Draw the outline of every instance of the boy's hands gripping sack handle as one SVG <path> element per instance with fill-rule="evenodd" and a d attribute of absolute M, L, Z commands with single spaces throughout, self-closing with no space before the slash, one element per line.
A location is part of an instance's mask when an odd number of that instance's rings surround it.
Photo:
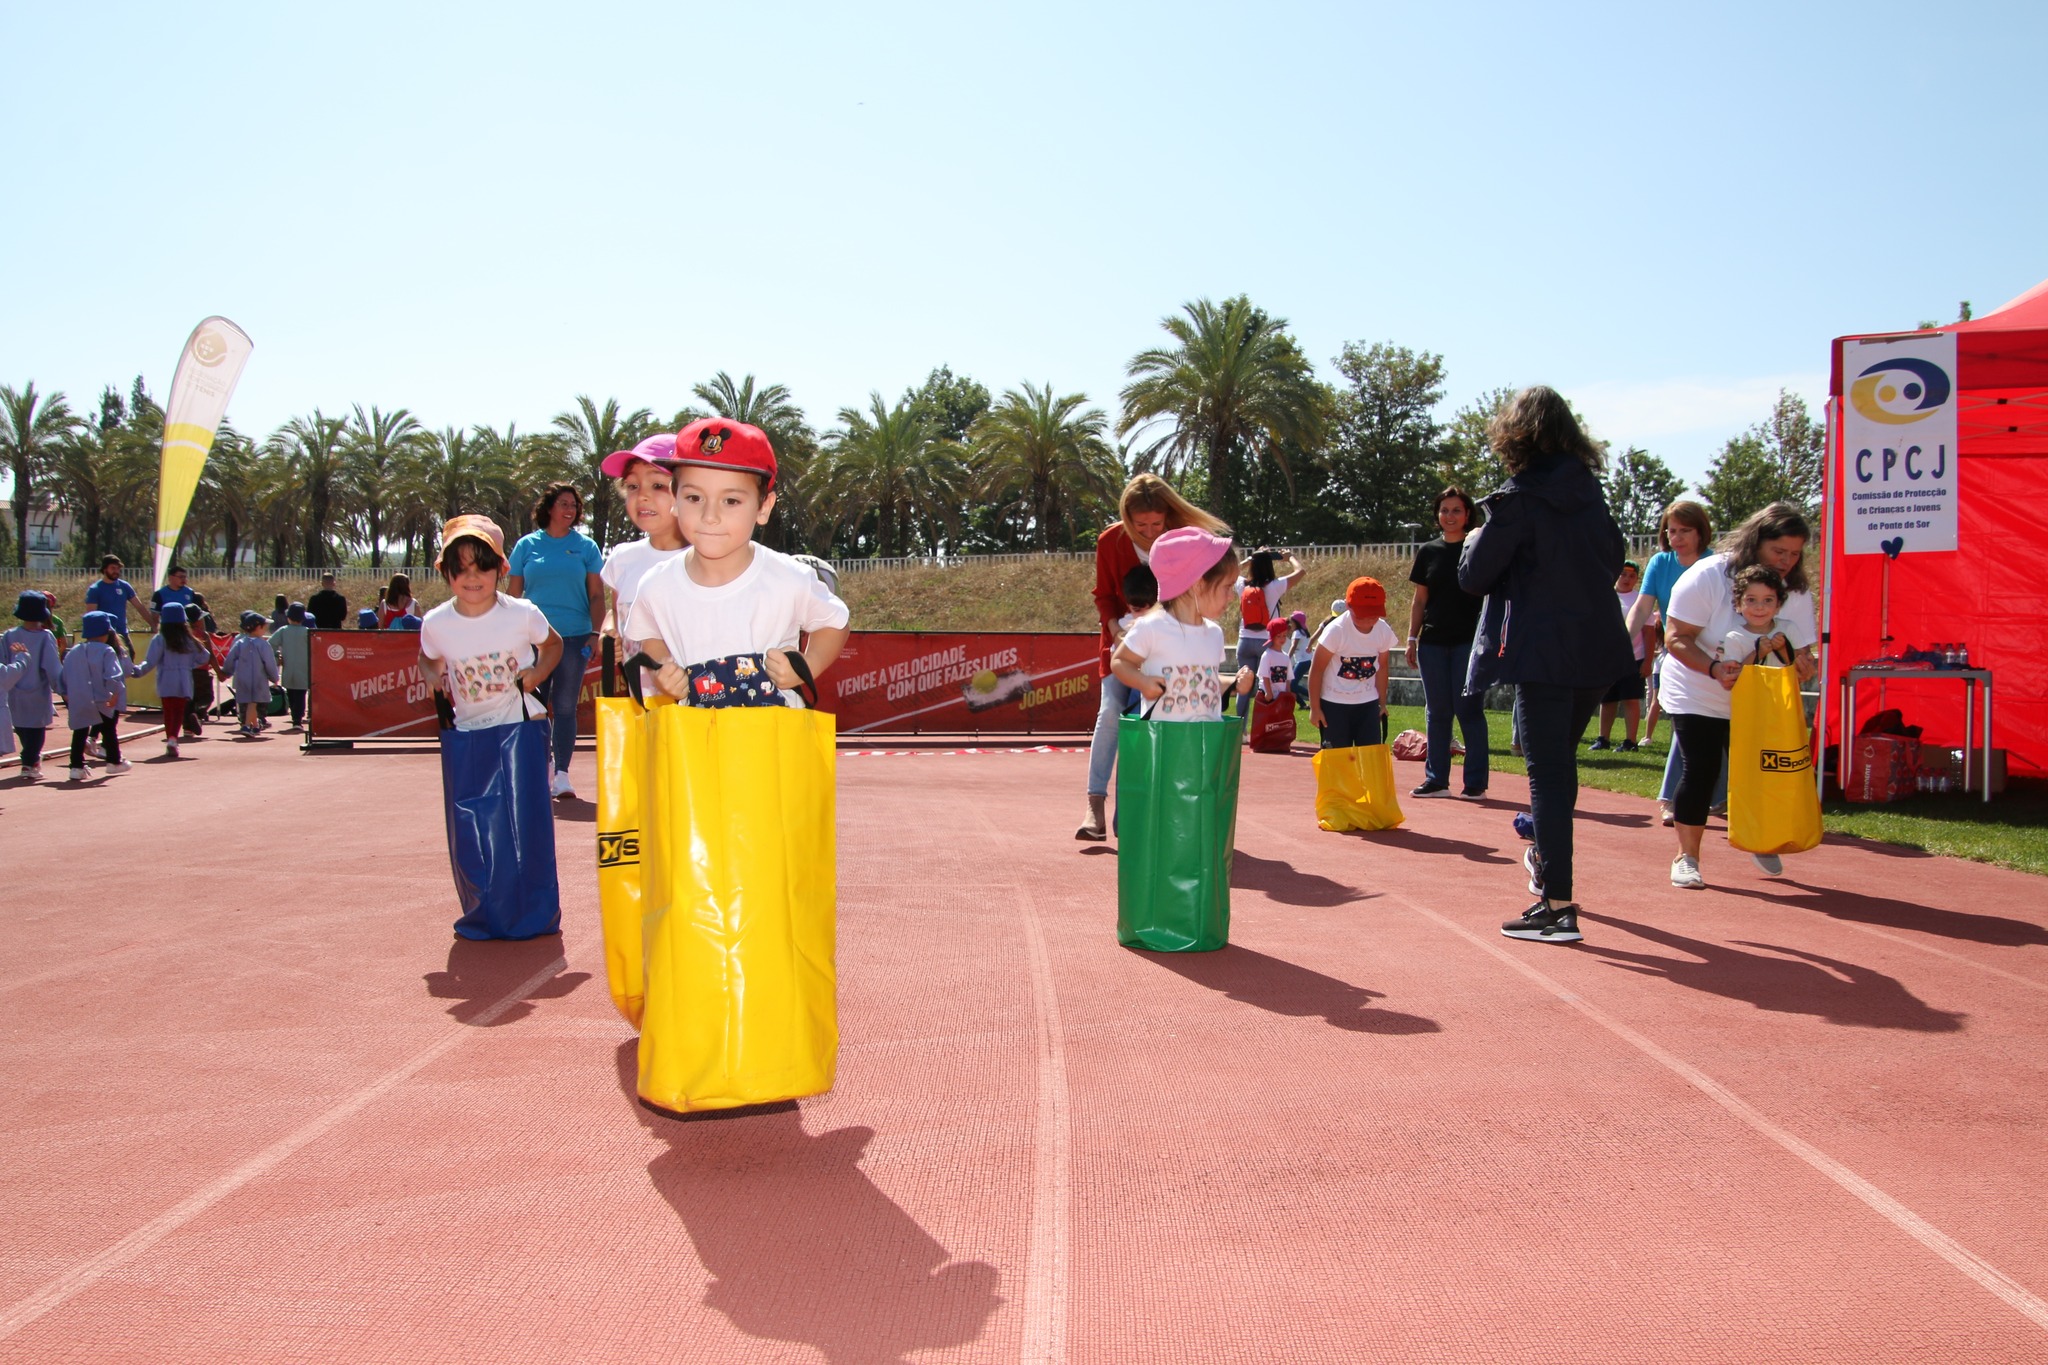
<path fill-rule="evenodd" d="M 657 673 L 662 666 L 642 651 L 622 664 L 628 691 L 638 705 L 645 710 L 645 702 L 641 669 Z M 807 661 L 799 650 L 790 649 L 783 652 L 791 668 L 800 680 L 799 695 L 809 707 L 815 708 L 819 699 L 814 676 Z"/>

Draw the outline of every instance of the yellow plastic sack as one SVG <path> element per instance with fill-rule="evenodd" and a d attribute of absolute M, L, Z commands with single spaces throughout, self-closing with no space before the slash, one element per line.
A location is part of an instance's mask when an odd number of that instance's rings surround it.
<path fill-rule="evenodd" d="M 1788 667 L 1745 666 L 1731 694 L 1730 777 L 1728 787 L 1728 838 L 1732 847 L 1757 854 L 1800 852 L 1817 847 L 1822 835 L 1821 811 L 1811 758 L 1810 739 L 1795 669 Z"/>
<path fill-rule="evenodd" d="M 1397 798 L 1390 750 L 1386 744 L 1318 750 L 1313 759 L 1316 782 L 1316 812 L 1319 829 L 1336 832 L 1355 830 L 1372 831 L 1396 827 L 1405 820 Z"/>
<path fill-rule="evenodd" d="M 641 1023 L 638 1094 L 652 1105 L 678 1112 L 736 1107 L 816 1095 L 832 1088 L 836 1064 L 835 927 L 836 896 L 834 719 L 828 713 L 780 707 L 712 709 L 677 705 L 651 710 L 641 720 L 648 749 L 641 798 L 641 856 L 645 992 Z"/>
<path fill-rule="evenodd" d="M 642 706 L 627 697 L 598 697 L 595 702 L 597 773 L 597 872 L 600 914 L 609 989 L 615 1005 L 629 1024 L 639 1028 L 643 1006 L 643 930 L 641 838 L 641 797 L 647 750 Z M 672 705 L 674 699 L 661 695 L 649 700 L 652 707 Z"/>

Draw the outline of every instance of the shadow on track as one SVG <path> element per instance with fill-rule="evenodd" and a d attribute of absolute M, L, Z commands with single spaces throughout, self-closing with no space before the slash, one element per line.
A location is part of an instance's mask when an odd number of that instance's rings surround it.
<path fill-rule="evenodd" d="M 1276 902 L 1307 907 L 1333 907 L 1369 899 L 1369 894 L 1327 877 L 1299 871 L 1286 861 L 1263 859 L 1239 849 L 1232 854 L 1231 888 L 1257 891 Z"/>
<path fill-rule="evenodd" d="M 1386 996 L 1266 954 L 1231 944 L 1213 953 L 1158 953 L 1133 949 L 1136 955 L 1230 998 L 1282 1016 L 1322 1018 L 1334 1027 L 1348 1031 L 1389 1035 L 1439 1033 L 1442 1027 L 1432 1019 L 1373 1007 L 1372 1002 Z"/>
<path fill-rule="evenodd" d="M 1774 885 L 1803 895 L 1733 886 L 1713 888 L 1720 893 L 1747 897 L 1791 909 L 1817 912 L 1837 920 L 1928 933 L 1959 940 L 2009 947 L 2048 944 L 2048 928 L 2023 920 L 1931 907 L 1910 902 L 1778 879 Z"/>
<path fill-rule="evenodd" d="M 523 941 L 473 941 L 456 937 L 451 944 L 445 971 L 427 973 L 424 978 L 430 997 L 456 1001 L 446 1012 L 460 1023 L 470 1023 L 509 991 L 563 954 L 563 941 L 559 933 Z M 533 1012 L 532 1000 L 562 998 L 591 978 L 588 972 L 562 972 L 494 1019 L 489 1026 L 496 1027 L 515 1021 Z"/>
<path fill-rule="evenodd" d="M 1512 865 L 1518 861 L 1519 853 L 1513 857 L 1503 854 L 1498 848 L 1470 841 L 1444 838 L 1405 827 L 1393 828 L 1368 835 L 1374 842 L 1419 853 L 1456 855 L 1474 863 Z"/>
<path fill-rule="evenodd" d="M 1896 979 L 1870 969 L 1796 949 L 1745 941 L 1732 945 L 1694 939 L 1652 926 L 1582 911 L 1581 918 L 1614 926 L 1688 956 L 1678 957 L 1624 950 L 1588 941 L 1576 947 L 1631 972 L 1662 978 L 1680 986 L 1742 1001 L 1767 1011 L 1812 1015 L 1842 1026 L 1932 1032 L 1960 1032 L 1966 1014 L 1935 1009 L 1912 994 Z"/>
<path fill-rule="evenodd" d="M 617 1051 L 620 1086 L 643 1127 L 669 1146 L 646 1167 L 654 1188 L 681 1218 L 701 1262 L 712 1276 L 702 1302 L 726 1316 L 739 1331 L 757 1339 L 809 1344 L 835 1365 L 889 1365 L 914 1352 L 961 1346 L 979 1338 L 999 1305 L 997 1268 L 982 1261 L 960 1262 L 868 1178 L 858 1165 L 874 1130 L 855 1126 L 812 1136 L 795 1106 L 717 1122 L 679 1122 L 651 1112 L 636 1100 L 637 1042 L 627 1040 Z"/>

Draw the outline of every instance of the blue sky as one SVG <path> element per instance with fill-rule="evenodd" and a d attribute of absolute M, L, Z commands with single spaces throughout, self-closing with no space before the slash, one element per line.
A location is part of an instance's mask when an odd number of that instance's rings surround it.
<path fill-rule="evenodd" d="M 1241 293 L 1290 322 L 1322 373 L 1345 340 L 1392 341 L 1446 357 L 1449 409 L 1496 385 L 1555 384 L 1614 442 L 1641 444 L 1696 478 L 1725 438 L 1765 415 L 1779 386 L 1822 394 L 1830 337 L 1991 309 L 2048 276 L 2048 116 L 2035 93 L 2048 7 L 2012 5 L 1264 5 L 455 5 L 12 5 L 0 24 L 11 62 L 0 100 L 12 171 L 0 228 L 0 381 L 66 390 L 78 407 L 140 371 L 161 396 L 186 333 L 209 312 L 234 318 L 257 343 L 229 416 L 257 434 L 313 407 L 406 406 L 430 426 L 546 422 L 582 392 L 670 413 L 718 369 L 786 383 L 820 428 L 875 389 L 892 398 L 943 362 L 999 391 L 1028 380 L 1084 392 L 1113 415 L 1124 363 L 1184 300 Z"/>

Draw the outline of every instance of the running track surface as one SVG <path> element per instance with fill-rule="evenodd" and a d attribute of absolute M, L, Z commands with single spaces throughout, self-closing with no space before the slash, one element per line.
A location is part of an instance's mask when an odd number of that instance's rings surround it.
<path fill-rule="evenodd" d="M 288 741 L 212 739 L 104 782 L 28 787 L 0 772 L 9 950 L 0 978 L 6 1085 L 0 1092 L 0 1360 L 15 1361 L 1570 1362 L 2048 1361 L 2048 1048 L 2048 896 L 2036 878 L 1879 847 L 1830 842 L 1769 884 L 1710 834 L 1706 894 L 1668 888 L 1669 839 L 1644 801 L 1589 791 L 1579 826 L 1584 946 L 1510 943 L 1496 928 L 1526 903 L 1510 820 L 1522 783 L 1497 778 L 1493 803 L 1411 802 L 1403 831 L 1338 837 L 1314 829 L 1305 755 L 1246 757 L 1231 948 L 1213 955 L 1147 956 L 1114 943 L 1115 855 L 1073 840 L 1085 759 L 1074 752 L 841 756 L 841 1053 L 837 1091 L 782 1113 L 677 1123 L 631 1102 L 632 1039 L 607 1000 L 595 914 L 592 807 L 559 806 L 566 935 L 532 944 L 457 944 L 432 751 L 299 754 Z"/>

